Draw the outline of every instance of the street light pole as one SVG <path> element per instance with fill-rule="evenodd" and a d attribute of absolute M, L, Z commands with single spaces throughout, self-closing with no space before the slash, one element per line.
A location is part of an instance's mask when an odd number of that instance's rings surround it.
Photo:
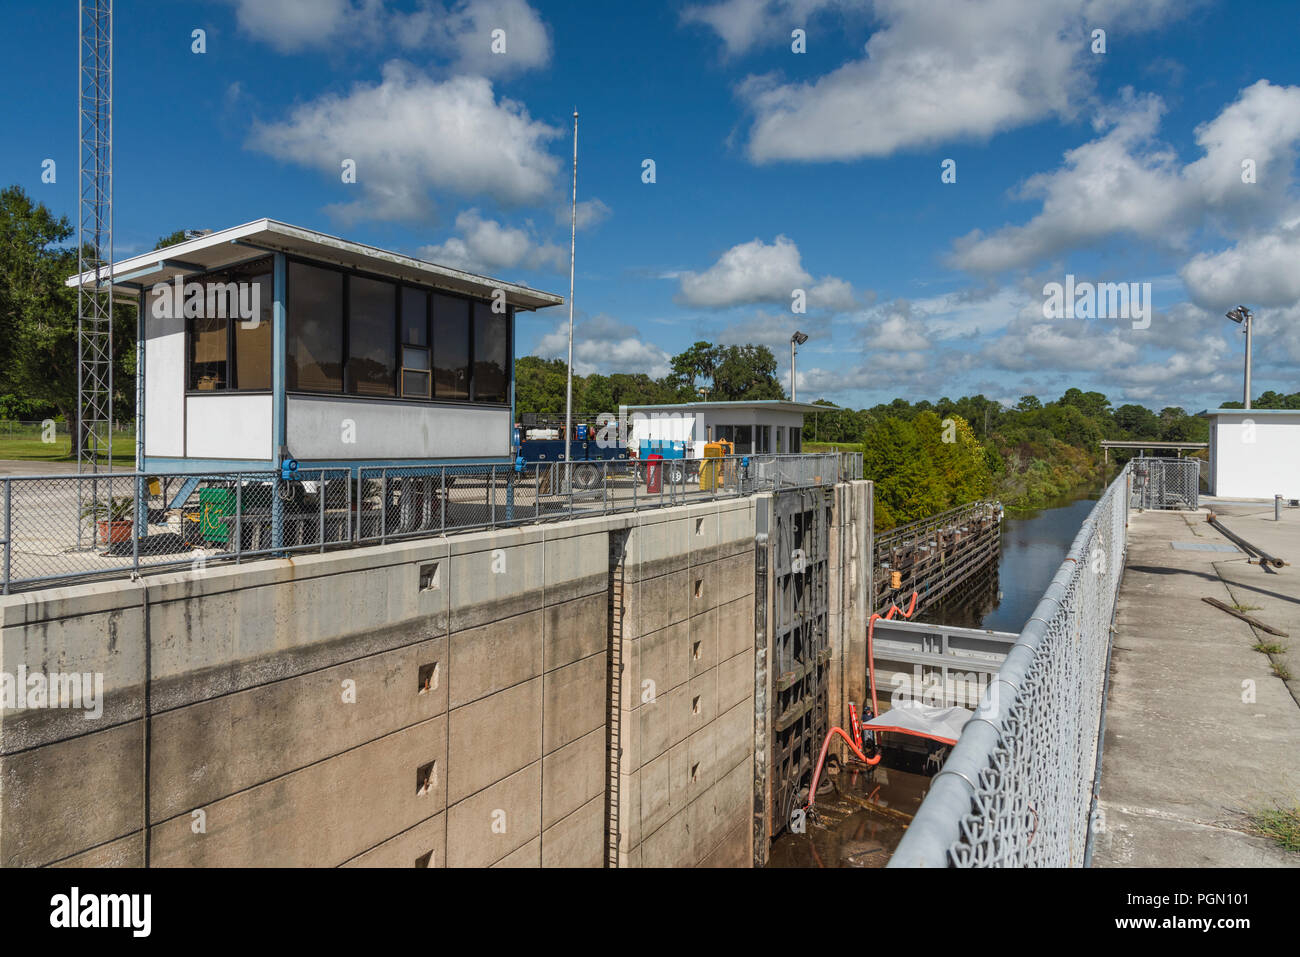
<path fill-rule="evenodd" d="M 1246 336 L 1243 405 L 1246 410 L 1251 409 L 1251 366 L 1253 314 L 1243 304 L 1239 306 L 1225 314 L 1227 318 L 1242 325 L 1243 331 Z"/>
<path fill-rule="evenodd" d="M 1244 388 L 1244 406 L 1247 410 L 1251 409 L 1251 372 L 1252 350 L 1252 324 L 1253 316 L 1247 311 L 1246 317 L 1243 324 L 1246 338 L 1245 353 Z"/>
<path fill-rule="evenodd" d="M 808 335 L 797 330 L 792 336 L 790 341 L 791 351 L 791 380 L 790 397 L 792 402 L 796 400 L 796 346 L 802 344 L 807 341 Z"/>
<path fill-rule="evenodd" d="M 565 489 L 571 488 L 572 389 L 573 377 L 574 282 L 576 254 L 576 205 L 578 112 L 575 107 L 573 115 L 574 132 L 573 137 L 573 165 L 571 223 L 571 251 L 567 370 L 565 428 Z"/>

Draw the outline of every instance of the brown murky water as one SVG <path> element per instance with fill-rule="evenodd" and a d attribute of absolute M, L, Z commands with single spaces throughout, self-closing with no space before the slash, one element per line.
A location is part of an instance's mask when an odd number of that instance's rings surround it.
<path fill-rule="evenodd" d="M 872 770 L 853 764 L 842 767 L 833 777 L 835 791 L 817 796 L 814 816 L 806 820 L 804 834 L 784 833 L 773 843 L 767 867 L 883 867 L 888 861 L 929 788 L 930 777 L 879 765 Z"/>

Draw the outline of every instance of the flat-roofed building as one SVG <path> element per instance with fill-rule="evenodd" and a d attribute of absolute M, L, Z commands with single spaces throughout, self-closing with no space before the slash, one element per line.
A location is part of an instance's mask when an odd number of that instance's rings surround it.
<path fill-rule="evenodd" d="M 1208 413 L 1210 421 L 1210 461 L 1209 490 L 1212 495 L 1229 498 L 1270 499 L 1279 494 L 1287 498 L 1300 498 L 1300 410 L 1244 409 L 1218 409 Z"/>
<path fill-rule="evenodd" d="M 623 406 L 619 414 L 626 419 L 630 447 L 639 450 L 643 442 L 659 443 L 670 442 L 681 443 L 686 458 L 701 458 L 707 442 L 723 440 L 733 443 L 735 454 L 779 454 L 802 452 L 804 416 L 820 412 L 837 411 L 835 406 L 784 400 L 754 400 L 750 401 L 707 401 L 676 404 Z"/>
<path fill-rule="evenodd" d="M 114 293 L 139 305 L 138 469 L 166 473 L 275 468 L 291 457 L 303 468 L 322 467 L 511 461 L 515 313 L 560 304 L 562 297 L 263 218 L 124 260 L 111 267 Z M 95 281 L 90 273 L 68 279 L 70 287 Z"/>

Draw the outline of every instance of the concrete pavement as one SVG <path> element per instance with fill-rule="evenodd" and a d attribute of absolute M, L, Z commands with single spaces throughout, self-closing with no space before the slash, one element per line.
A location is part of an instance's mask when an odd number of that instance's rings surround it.
<path fill-rule="evenodd" d="M 1283 509 L 1283 522 L 1274 522 L 1272 505 L 1236 503 L 1212 506 L 1225 526 L 1246 540 L 1294 564 L 1273 573 L 1253 564 L 1198 513 L 1134 512 L 1131 516 L 1128 560 L 1118 605 L 1103 756 L 1094 866 L 1300 866 L 1300 857 L 1249 831 L 1245 816 L 1252 811 L 1300 803 L 1300 705 L 1295 682 L 1300 674 L 1300 509 Z M 1290 635 L 1287 639 L 1271 636 L 1201 601 L 1202 596 L 1253 608 L 1246 613 Z M 1275 657 L 1254 650 L 1256 643 L 1280 643 L 1286 650 Z M 1294 676 L 1288 683 L 1274 674 L 1275 661 Z"/>

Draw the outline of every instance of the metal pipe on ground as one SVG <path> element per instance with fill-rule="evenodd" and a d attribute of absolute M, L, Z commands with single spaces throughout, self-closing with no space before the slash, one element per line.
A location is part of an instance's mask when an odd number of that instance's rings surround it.
<path fill-rule="evenodd" d="M 1280 568 L 1287 564 L 1284 560 L 1269 555 L 1229 530 L 1219 522 L 1213 512 L 1207 516 L 1207 523 L 1248 553 L 1257 556 L 1261 564 Z"/>

